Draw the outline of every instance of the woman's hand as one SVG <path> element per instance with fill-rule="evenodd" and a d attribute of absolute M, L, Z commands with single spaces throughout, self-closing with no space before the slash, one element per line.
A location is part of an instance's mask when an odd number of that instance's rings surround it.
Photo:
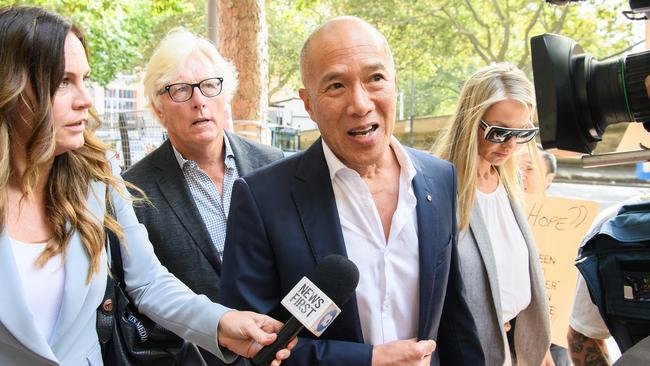
<path fill-rule="evenodd" d="M 225 313 L 219 322 L 217 328 L 219 344 L 227 348 L 231 351 L 239 355 L 249 358 L 257 354 L 262 347 L 272 344 L 277 337 L 277 332 L 283 327 L 282 323 L 268 316 L 248 311 L 239 311 L 233 310 Z M 276 353 L 276 358 L 271 364 L 271 366 L 279 366 L 281 361 L 289 357 L 290 351 L 297 343 L 297 339 L 293 339 L 286 348 L 281 350 Z"/>

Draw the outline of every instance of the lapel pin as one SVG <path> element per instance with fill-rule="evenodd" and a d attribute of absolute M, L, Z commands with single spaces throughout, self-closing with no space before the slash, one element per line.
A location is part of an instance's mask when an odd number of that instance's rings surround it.
<path fill-rule="evenodd" d="M 427 194 L 426 198 L 428 202 L 431 202 L 432 200 L 432 196 L 429 194 Z"/>

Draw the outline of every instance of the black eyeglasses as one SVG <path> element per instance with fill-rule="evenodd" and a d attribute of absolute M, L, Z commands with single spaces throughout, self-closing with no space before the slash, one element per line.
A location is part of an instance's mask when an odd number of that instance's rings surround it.
<path fill-rule="evenodd" d="M 174 102 L 184 102 L 192 98 L 195 86 L 196 86 L 205 97 L 215 97 L 221 93 L 223 84 L 223 77 L 215 77 L 206 79 L 197 83 L 176 83 L 165 86 L 157 95 L 163 95 L 166 91 Z"/>
<path fill-rule="evenodd" d="M 506 143 L 510 138 L 514 137 L 517 144 L 522 144 L 531 141 L 537 134 L 539 130 L 537 127 L 524 129 L 520 129 L 489 125 L 484 121 L 480 119 L 480 126 L 485 132 L 485 140 L 494 143 Z"/>

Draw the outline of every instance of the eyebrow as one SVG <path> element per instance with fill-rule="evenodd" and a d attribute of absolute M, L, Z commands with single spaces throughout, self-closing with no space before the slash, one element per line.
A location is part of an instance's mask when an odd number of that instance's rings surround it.
<path fill-rule="evenodd" d="M 342 75 L 344 74 L 340 72 L 330 72 L 326 74 L 321 78 L 321 83 L 324 83 L 340 78 L 341 74 Z"/>
<path fill-rule="evenodd" d="M 386 66 L 381 62 L 376 62 L 371 64 L 367 65 L 362 68 L 362 71 L 367 72 L 371 72 L 380 70 L 383 71 L 387 71 Z M 330 81 L 335 80 L 341 77 L 345 73 L 337 71 L 333 71 L 324 75 L 321 79 L 320 83 L 326 83 Z"/>
<path fill-rule="evenodd" d="M 366 71 L 376 71 L 380 70 L 383 71 L 387 71 L 387 69 L 383 63 L 381 62 L 377 62 L 363 67 L 363 70 Z"/>
<path fill-rule="evenodd" d="M 76 76 L 77 74 L 73 72 L 68 71 L 64 71 L 64 77 Z M 90 73 L 90 70 L 83 74 L 83 78 L 89 77 L 91 72 Z"/>
<path fill-rule="evenodd" d="M 531 127 L 510 127 L 506 126 L 506 124 L 500 121 L 494 121 L 490 122 L 484 121 L 489 126 L 501 127 L 515 129 L 530 129 L 535 128 L 533 122 L 529 120 L 525 125 Z"/>

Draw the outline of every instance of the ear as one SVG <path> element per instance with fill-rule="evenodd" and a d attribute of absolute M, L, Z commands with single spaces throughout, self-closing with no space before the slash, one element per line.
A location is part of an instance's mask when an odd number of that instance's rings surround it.
<path fill-rule="evenodd" d="M 550 186 L 554 179 L 555 175 L 554 173 L 547 173 L 545 177 L 545 187 L 547 188 Z"/>
<path fill-rule="evenodd" d="M 300 90 L 299 88 L 299 96 L 303 102 L 305 110 L 307 111 L 311 119 L 316 122 L 314 118 L 313 111 L 311 105 L 310 97 L 309 93 L 305 88 L 301 88 Z"/>
<path fill-rule="evenodd" d="M 160 122 L 163 127 L 166 127 L 166 124 L 164 119 L 164 115 L 161 108 L 158 108 L 154 102 L 151 102 L 150 104 L 151 108 L 154 112 L 158 118 Z"/>

